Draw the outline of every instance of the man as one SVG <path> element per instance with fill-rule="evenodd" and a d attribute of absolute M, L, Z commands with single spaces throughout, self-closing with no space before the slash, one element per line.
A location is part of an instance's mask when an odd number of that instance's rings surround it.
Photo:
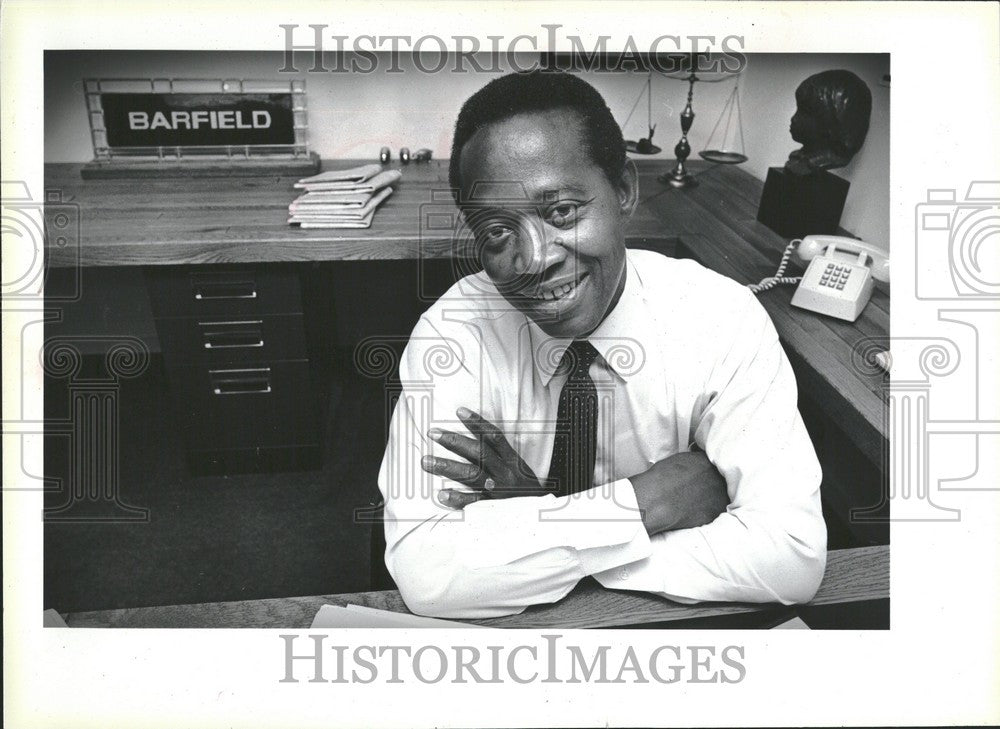
<path fill-rule="evenodd" d="M 597 90 L 570 74 L 538 71 L 505 76 L 490 83 L 465 102 L 456 125 L 449 178 L 484 271 L 461 280 L 425 313 L 415 328 L 400 365 L 403 390 L 392 419 L 379 485 L 385 499 L 386 564 L 409 608 L 417 614 L 459 617 L 487 617 L 520 612 L 529 605 L 558 601 L 588 574 L 609 588 L 649 591 L 683 602 L 710 600 L 796 603 L 813 597 L 825 568 L 826 533 L 820 505 L 818 462 L 797 410 L 795 380 L 768 316 L 748 290 L 691 262 L 625 248 L 624 228 L 639 198 L 635 168 L 627 161 L 621 132 Z"/>

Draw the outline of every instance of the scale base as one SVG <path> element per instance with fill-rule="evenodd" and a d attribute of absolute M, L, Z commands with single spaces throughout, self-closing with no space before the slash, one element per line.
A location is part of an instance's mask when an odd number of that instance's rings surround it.
<path fill-rule="evenodd" d="M 678 189 L 688 189 L 696 187 L 698 183 L 694 176 L 688 173 L 679 174 L 675 171 L 661 175 L 657 178 L 659 182 L 666 184 Z"/>

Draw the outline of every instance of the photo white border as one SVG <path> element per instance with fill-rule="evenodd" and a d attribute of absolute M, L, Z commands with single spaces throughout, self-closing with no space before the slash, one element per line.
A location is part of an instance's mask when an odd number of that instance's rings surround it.
<path fill-rule="evenodd" d="M 4 436 L 4 712 L 7 726 L 295 726 L 624 725 L 979 724 L 1000 722 L 998 591 L 998 490 L 949 491 L 947 506 L 961 509 L 961 521 L 892 523 L 891 630 L 870 632 L 732 631 L 561 631 L 580 645 L 620 644 L 745 645 L 747 677 L 739 684 L 673 684 L 383 685 L 283 684 L 283 634 L 294 631 L 116 630 L 42 630 L 42 493 L 10 489 L 19 482 L 21 441 Z M 913 297 L 915 206 L 926 199 L 928 189 L 956 189 L 960 198 L 972 180 L 1000 179 L 1000 72 L 997 4 L 989 3 L 509 3 L 373 4 L 291 3 L 92 3 L 48 1 L 3 3 L 0 67 L 2 74 L 2 178 L 26 181 L 31 191 L 43 190 L 42 49 L 282 50 L 282 23 L 326 23 L 331 34 L 537 35 L 544 44 L 544 23 L 593 41 L 597 35 L 632 36 L 641 49 L 658 35 L 744 36 L 743 52 L 890 52 L 892 68 L 891 256 L 894 273 L 892 328 L 893 336 L 948 337 L 939 310 L 964 308 L 962 303 L 920 302 Z M 41 417 L 41 368 L 35 357 L 19 383 L 21 346 L 37 353 L 41 341 L 18 341 L 20 313 L 4 308 L 4 422 Z M 366 631 L 337 638 L 343 644 L 457 641 L 450 634 Z M 489 637 L 460 636 L 466 644 L 510 644 L 534 640 L 532 632 L 490 633 Z M 41 437 L 25 437 L 23 451 L 34 472 L 41 473 Z M 4 273 L 18 267 L 17 253 L 3 248 Z M 978 411 L 996 413 L 997 403 L 977 402 Z M 19 411 L 22 386 L 34 397 Z M 961 451 L 933 454 L 943 463 Z M 966 473 L 968 464 L 956 461 L 952 473 Z"/>

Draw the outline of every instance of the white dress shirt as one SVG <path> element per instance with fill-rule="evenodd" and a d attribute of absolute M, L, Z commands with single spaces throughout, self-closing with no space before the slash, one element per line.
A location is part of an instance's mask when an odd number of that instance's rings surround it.
<path fill-rule="evenodd" d="M 395 409 L 378 483 L 385 500 L 386 563 L 408 607 L 417 614 L 457 617 L 487 617 L 518 613 L 530 605 L 558 601 L 588 574 L 608 588 L 648 591 L 679 601 L 805 602 L 815 594 L 825 569 L 826 533 L 820 502 L 821 469 L 796 407 L 797 391 L 793 374 L 768 315 L 748 289 L 691 261 L 671 259 L 649 251 L 628 251 L 625 288 L 618 304 L 588 339 L 600 354 L 590 371 L 600 398 L 594 488 L 574 495 L 481 500 L 461 510 L 448 509 L 436 500 L 441 488 L 465 488 L 421 470 L 422 455 L 461 459 L 426 436 L 431 426 L 469 435 L 455 413 L 463 405 L 497 425 L 539 479 L 548 475 L 560 392 L 567 375 L 554 372 L 569 341 L 551 338 L 502 298 L 483 272 L 462 279 L 426 312 L 415 328 L 399 365 L 403 390 Z M 727 481 L 729 509 L 708 525 L 646 536 L 630 478 L 671 455 L 690 450 L 696 443 Z"/>

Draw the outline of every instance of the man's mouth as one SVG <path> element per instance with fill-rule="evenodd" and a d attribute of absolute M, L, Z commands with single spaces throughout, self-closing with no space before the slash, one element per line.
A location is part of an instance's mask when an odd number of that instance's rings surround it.
<path fill-rule="evenodd" d="M 582 275 L 568 280 L 564 279 L 538 287 L 535 291 L 522 293 L 522 297 L 535 301 L 558 301 L 570 297 L 585 279 L 587 274 Z"/>

